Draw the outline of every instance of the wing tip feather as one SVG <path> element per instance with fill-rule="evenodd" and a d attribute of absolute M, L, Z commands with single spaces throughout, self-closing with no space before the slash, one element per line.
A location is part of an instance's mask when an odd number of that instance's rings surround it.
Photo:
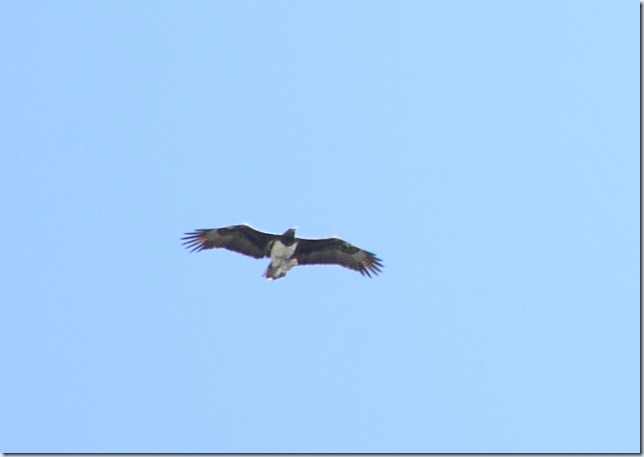
<path fill-rule="evenodd" d="M 181 239 L 183 246 L 191 252 L 198 252 L 207 249 L 206 242 L 206 235 L 209 229 L 196 229 L 195 231 L 189 232 L 184 233 L 184 235 Z"/>
<path fill-rule="evenodd" d="M 366 256 L 360 264 L 358 270 L 362 275 L 367 277 L 372 278 L 372 276 L 378 276 L 382 271 L 383 265 L 382 260 L 372 253 L 364 250 Z"/>

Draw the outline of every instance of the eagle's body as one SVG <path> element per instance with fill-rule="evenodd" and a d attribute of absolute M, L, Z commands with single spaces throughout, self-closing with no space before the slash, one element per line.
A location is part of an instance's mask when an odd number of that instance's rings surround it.
<path fill-rule="evenodd" d="M 289 270 L 296 265 L 317 264 L 335 264 L 358 271 L 363 275 L 379 274 L 382 265 L 381 260 L 371 253 L 358 248 L 338 238 L 316 239 L 305 239 L 295 237 L 295 229 L 290 229 L 280 235 L 262 232 L 255 229 L 246 224 L 238 225 L 214 229 L 202 229 L 187 233 L 182 239 L 187 248 L 193 251 L 216 248 L 223 248 L 255 258 L 269 257 L 271 261 L 264 274 L 267 279 L 278 279 L 284 277 Z"/>
<path fill-rule="evenodd" d="M 270 251 L 269 257 L 272 259 L 264 274 L 267 279 L 278 279 L 285 276 L 287 271 L 298 264 L 297 259 L 293 257 L 299 241 L 296 240 L 294 235 L 295 231 L 294 229 L 290 229 L 277 239 L 273 241 Z"/>

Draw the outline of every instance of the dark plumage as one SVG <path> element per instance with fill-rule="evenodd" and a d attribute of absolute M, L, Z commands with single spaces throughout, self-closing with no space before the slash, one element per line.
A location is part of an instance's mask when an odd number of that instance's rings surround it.
<path fill-rule="evenodd" d="M 379 274 L 383 266 L 380 259 L 370 252 L 361 249 L 339 238 L 313 239 L 295 238 L 295 229 L 290 229 L 280 235 L 262 232 L 244 224 L 214 229 L 202 229 L 187 233 L 182 239 L 185 246 L 193 252 L 215 248 L 222 248 L 256 258 L 271 257 L 271 262 L 264 275 L 269 279 L 278 279 L 284 276 L 289 269 L 297 265 L 322 264 L 334 264 L 349 268 L 369 277 Z"/>

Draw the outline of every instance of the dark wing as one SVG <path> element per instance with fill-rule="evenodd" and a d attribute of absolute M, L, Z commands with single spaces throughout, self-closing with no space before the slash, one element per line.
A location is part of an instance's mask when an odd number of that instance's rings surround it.
<path fill-rule="evenodd" d="M 297 239 L 298 243 L 294 255 L 297 259 L 299 265 L 314 264 L 335 264 L 358 271 L 363 275 L 371 276 L 371 274 L 378 275 L 383 267 L 381 260 L 372 253 L 361 249 L 337 238 L 311 240 L 307 239 Z"/>
<path fill-rule="evenodd" d="M 277 235 L 261 232 L 247 225 L 236 225 L 214 229 L 201 229 L 186 233 L 182 240 L 186 248 L 191 250 L 191 252 L 215 248 L 222 248 L 256 258 L 268 257 L 269 253 L 269 243 L 278 237 Z"/>

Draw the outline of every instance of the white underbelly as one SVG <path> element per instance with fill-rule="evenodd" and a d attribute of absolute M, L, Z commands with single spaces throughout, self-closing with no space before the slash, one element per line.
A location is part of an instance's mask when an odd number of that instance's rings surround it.
<path fill-rule="evenodd" d="M 276 241 L 273 246 L 270 253 L 271 263 L 266 271 L 265 276 L 270 279 L 275 279 L 283 277 L 291 268 L 297 265 L 297 259 L 291 258 L 295 250 L 297 242 L 287 247 L 279 241 Z"/>
<path fill-rule="evenodd" d="M 293 243 L 291 246 L 286 246 L 278 240 L 273 244 L 271 251 L 270 256 L 273 261 L 279 259 L 285 260 L 290 259 L 294 252 L 297 245 L 297 243 Z"/>

